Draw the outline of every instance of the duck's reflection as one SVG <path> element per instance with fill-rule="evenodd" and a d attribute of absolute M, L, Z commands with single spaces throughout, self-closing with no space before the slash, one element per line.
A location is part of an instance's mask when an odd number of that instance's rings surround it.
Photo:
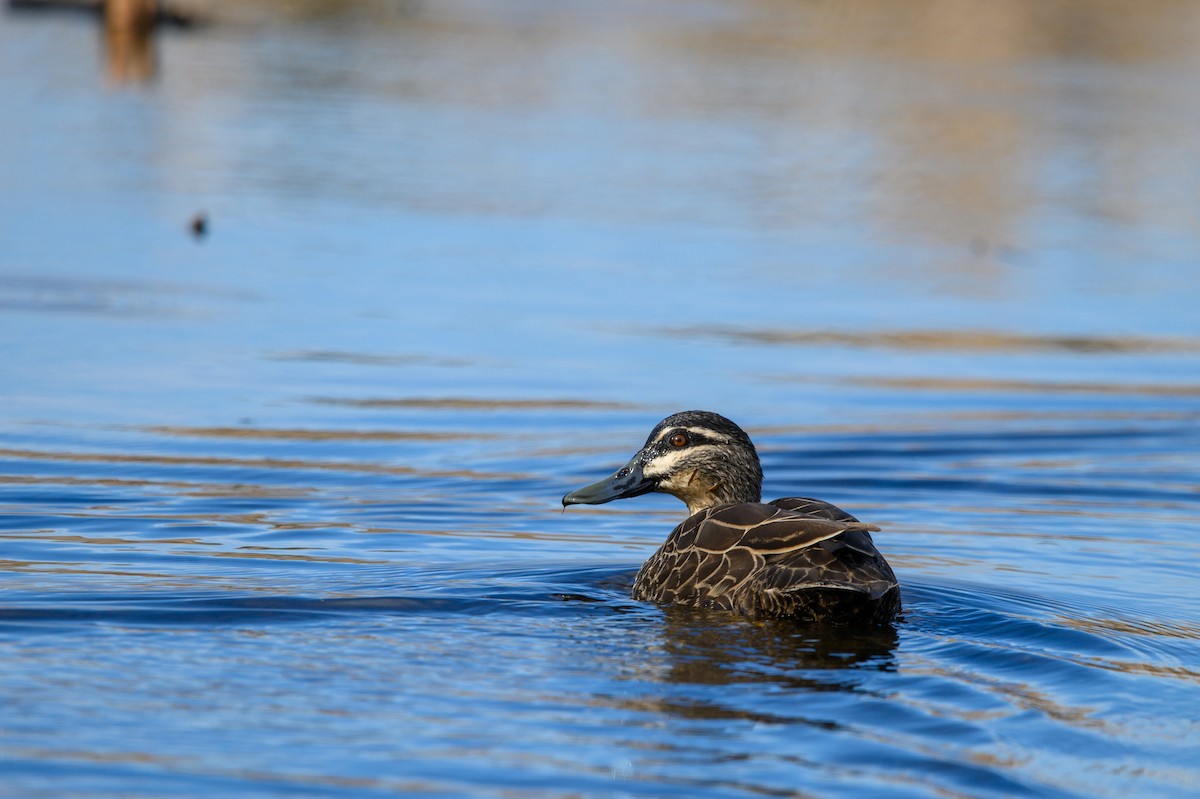
<path fill-rule="evenodd" d="M 633 670 L 639 683 L 669 686 L 725 686 L 722 691 L 670 690 L 623 698 L 617 703 L 626 708 L 690 719 L 738 719 L 775 722 L 806 722 L 791 712 L 782 712 L 780 703 L 763 703 L 764 691 L 777 698 L 780 693 L 859 692 L 868 672 L 894 670 L 898 633 L 893 625 L 859 629 L 821 625 L 803 625 L 785 620 L 751 620 L 735 618 L 726 613 L 705 613 L 683 608 L 667 608 L 661 616 L 660 636 L 647 635 L 645 641 L 652 647 Z M 752 690 L 749 696 L 732 688 L 741 684 Z M 824 727 L 828 722 L 809 720 Z"/>
<path fill-rule="evenodd" d="M 837 672 L 849 669 L 868 669 L 885 670 L 893 667 L 897 633 L 893 625 L 865 628 L 799 624 L 783 619 L 757 620 L 737 619 L 723 613 L 702 613 L 682 608 L 667 608 L 663 615 L 662 646 L 670 663 L 662 679 L 675 683 L 704 684 L 726 684 L 749 681 L 785 684 L 819 690 L 835 690 L 846 681 Z"/>

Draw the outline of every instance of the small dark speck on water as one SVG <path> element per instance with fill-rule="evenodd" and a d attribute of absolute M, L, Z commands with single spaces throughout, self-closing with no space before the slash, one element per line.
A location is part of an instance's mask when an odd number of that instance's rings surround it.
<path fill-rule="evenodd" d="M 197 212 L 192 218 L 189 225 L 190 232 L 195 239 L 200 240 L 206 237 L 209 231 L 209 223 L 208 216 L 203 212 Z"/>

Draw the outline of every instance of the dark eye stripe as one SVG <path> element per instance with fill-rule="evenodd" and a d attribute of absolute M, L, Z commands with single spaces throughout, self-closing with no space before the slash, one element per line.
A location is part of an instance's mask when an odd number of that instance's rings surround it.
<path fill-rule="evenodd" d="M 662 439 L 662 443 L 667 445 L 670 449 L 677 449 L 683 446 L 695 446 L 705 444 L 717 444 L 719 442 L 702 434 L 691 431 L 679 431 L 666 436 Z M 673 444 L 673 439 L 679 435 L 684 436 L 686 440 L 682 446 L 678 447 Z"/>
<path fill-rule="evenodd" d="M 686 445 L 697 445 L 701 444 L 716 445 L 730 444 L 730 437 L 715 431 L 710 437 L 705 431 L 692 428 L 672 427 L 657 428 L 647 440 L 647 446 L 654 444 L 660 447 L 669 447 L 674 449 L 678 447 L 672 447 L 670 441 L 675 435 L 681 434 L 687 437 Z"/>

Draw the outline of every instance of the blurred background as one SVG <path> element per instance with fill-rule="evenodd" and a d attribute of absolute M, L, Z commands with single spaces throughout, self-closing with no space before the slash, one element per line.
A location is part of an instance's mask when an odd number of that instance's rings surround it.
<path fill-rule="evenodd" d="M 4 18 L 0 237 L 7 383 L 19 387 L 4 405 L 17 420 L 59 409 L 66 419 L 230 422 L 306 393 L 570 397 L 672 406 L 709 404 L 755 414 L 815 397 L 808 381 L 886 380 L 884 394 L 914 391 L 913 380 L 1134 384 L 1171 391 L 1194 385 L 1198 152 L 1198 10 L 1178 2 L 1123 3 L 939 1 L 910 4 L 753 2 L 563 3 L 252 2 L 180 4 L 142 43 L 134 66 L 97 17 L 12 6 Z M 409 359 L 413 368 L 377 387 L 329 380 L 330 359 L 298 366 L 311 353 Z M 209 235 L 195 241 L 188 225 L 206 219 Z M 781 414 L 799 422 L 813 413 L 802 405 Z"/>

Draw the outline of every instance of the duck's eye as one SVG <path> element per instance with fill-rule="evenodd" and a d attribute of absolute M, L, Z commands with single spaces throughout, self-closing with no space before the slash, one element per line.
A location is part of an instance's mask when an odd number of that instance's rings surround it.
<path fill-rule="evenodd" d="M 669 442 L 671 446 L 678 448 L 684 447 L 688 442 L 688 437 L 683 433 L 676 433 L 670 437 Z"/>

